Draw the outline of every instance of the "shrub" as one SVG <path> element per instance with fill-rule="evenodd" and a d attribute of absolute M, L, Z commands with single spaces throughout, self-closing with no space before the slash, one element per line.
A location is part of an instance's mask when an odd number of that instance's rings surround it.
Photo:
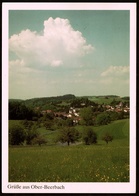
<path fill-rule="evenodd" d="M 42 144 L 46 144 L 47 142 L 45 138 L 41 135 L 36 136 L 38 137 L 33 138 L 32 143 L 33 144 L 38 144 L 40 147 Z"/>

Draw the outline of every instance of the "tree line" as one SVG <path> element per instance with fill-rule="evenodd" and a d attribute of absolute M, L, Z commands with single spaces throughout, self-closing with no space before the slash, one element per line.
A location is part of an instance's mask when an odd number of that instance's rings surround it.
<path fill-rule="evenodd" d="M 23 124 L 12 124 L 9 129 L 9 145 L 24 145 L 22 144 L 30 145 L 34 145 L 38 144 L 40 146 L 47 143 L 47 139 L 37 131 L 37 125 L 31 121 L 28 121 L 26 120 L 21 123 Z M 85 145 L 97 144 L 97 135 L 95 131 L 94 131 L 92 127 L 87 127 L 87 126 L 83 128 L 83 132 L 81 134 L 75 127 L 71 126 L 65 126 L 59 129 L 59 133 L 56 139 L 55 138 L 55 143 L 59 142 L 63 143 L 67 143 L 68 147 L 71 143 L 74 143 L 82 139 Z M 108 145 L 108 142 L 113 140 L 113 136 L 109 133 L 108 132 L 103 135 L 102 140 L 104 140 Z"/>
<path fill-rule="evenodd" d="M 28 120 L 32 120 L 39 117 L 40 115 L 40 114 L 36 112 L 31 108 L 26 106 L 24 103 L 16 101 L 12 101 L 12 103 L 10 100 L 9 105 L 9 120 L 22 120 L 26 119 Z"/>

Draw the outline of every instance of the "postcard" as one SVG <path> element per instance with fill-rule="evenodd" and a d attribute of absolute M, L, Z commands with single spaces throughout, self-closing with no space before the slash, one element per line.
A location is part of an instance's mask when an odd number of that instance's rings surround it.
<path fill-rule="evenodd" d="M 3 3 L 2 6 L 2 193 L 49 193 L 136 193 L 136 3 L 66 3 Z"/>

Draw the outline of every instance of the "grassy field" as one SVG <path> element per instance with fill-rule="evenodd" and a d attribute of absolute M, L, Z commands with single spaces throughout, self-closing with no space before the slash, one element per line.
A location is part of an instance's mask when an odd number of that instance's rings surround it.
<path fill-rule="evenodd" d="M 129 120 L 127 119 L 125 120 L 116 121 L 106 126 L 94 127 L 94 129 L 98 136 L 98 141 L 97 145 L 86 145 L 79 143 L 70 146 L 62 145 L 54 145 L 52 142 L 54 138 L 58 132 L 45 130 L 41 127 L 39 131 L 48 138 L 49 142 L 46 146 L 31 146 L 9 147 L 9 181 L 12 182 L 129 182 Z M 102 134 L 107 131 L 108 131 L 114 136 L 114 140 L 108 144 L 101 140 Z M 82 131 L 83 127 L 78 125 L 78 130 Z"/>
<path fill-rule="evenodd" d="M 108 99 L 104 97 L 89 97 L 89 100 L 96 102 L 94 103 L 103 104 L 109 104 L 115 99 L 117 101 L 124 101 L 119 97 L 109 97 Z"/>

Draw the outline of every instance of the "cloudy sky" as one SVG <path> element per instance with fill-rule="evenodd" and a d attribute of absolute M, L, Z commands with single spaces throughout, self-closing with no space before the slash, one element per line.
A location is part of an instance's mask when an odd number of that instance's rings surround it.
<path fill-rule="evenodd" d="M 39 10 L 11 10 L 9 13 L 9 98 L 15 98 L 26 99 L 35 97 L 56 96 L 72 93 L 77 96 L 92 95 L 109 95 L 129 96 L 129 64 L 130 60 L 129 55 L 129 38 L 130 34 L 129 17 L 129 11 L 125 10 L 85 10 Z"/>

